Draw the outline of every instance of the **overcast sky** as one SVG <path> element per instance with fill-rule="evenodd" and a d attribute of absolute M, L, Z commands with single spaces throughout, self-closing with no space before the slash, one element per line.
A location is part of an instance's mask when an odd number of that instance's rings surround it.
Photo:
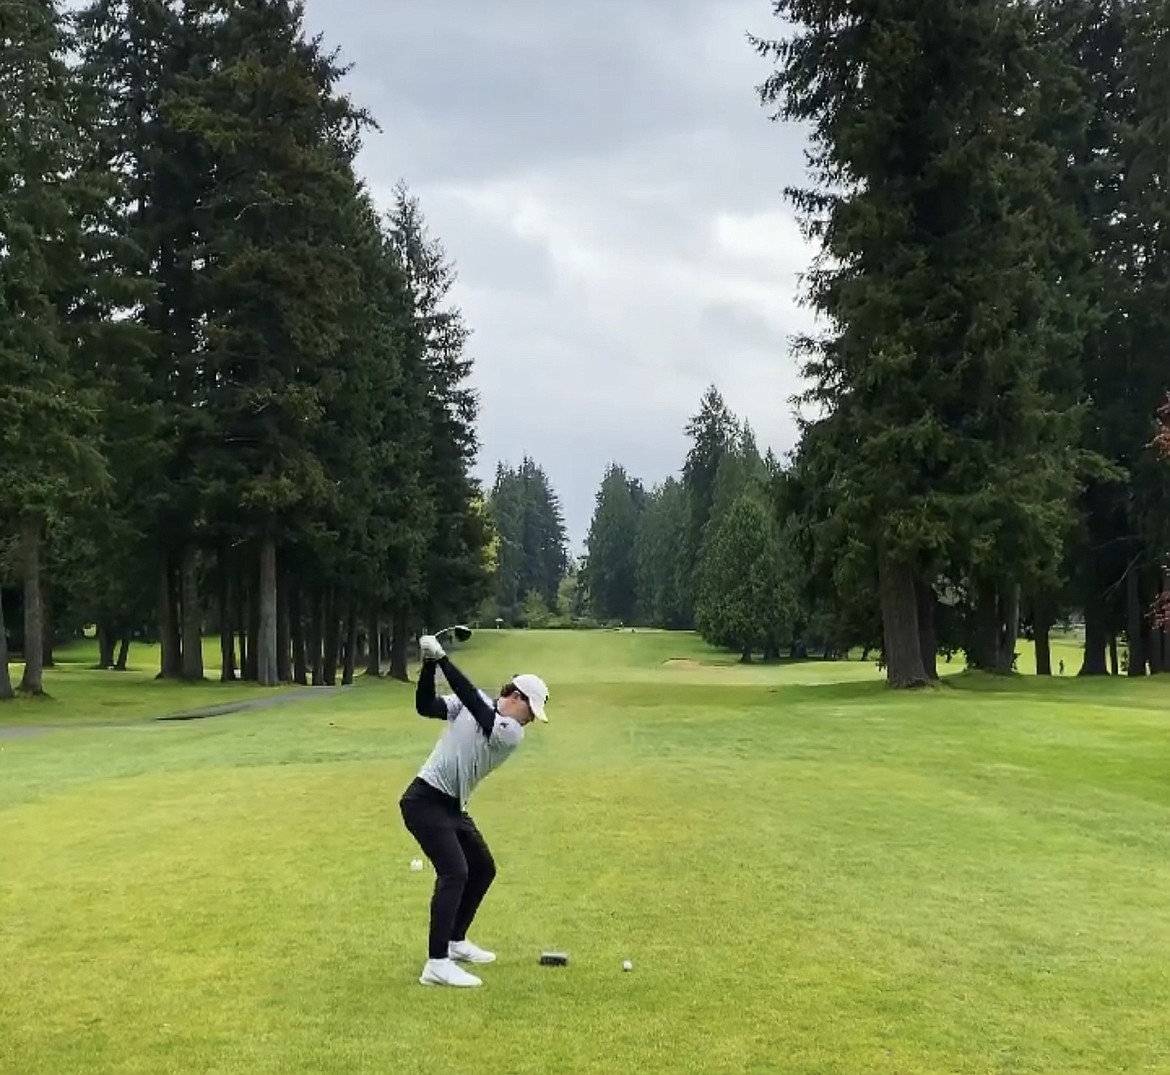
<path fill-rule="evenodd" d="M 354 65 L 347 87 L 383 128 L 368 134 L 358 168 L 384 205 L 399 178 L 407 182 L 459 272 L 454 298 L 473 333 L 470 343 L 481 406 L 479 475 L 488 483 L 500 459 L 516 465 L 526 452 L 543 466 L 562 502 L 574 554 L 584 541 L 601 477 L 609 461 L 618 461 L 649 486 L 679 471 L 688 445 L 683 430 L 706 385 L 715 383 L 735 413 L 751 421 L 761 445 L 783 453 L 795 442 L 789 397 L 799 385 L 788 337 L 809 327 L 811 314 L 797 303 L 798 277 L 811 258 L 782 193 L 786 184 L 803 181 L 803 139 L 798 129 L 770 121 L 755 92 L 769 68 L 748 46 L 747 32 L 773 36 L 780 28 L 768 0 L 434 0 L 307 0 L 307 24 Z"/>

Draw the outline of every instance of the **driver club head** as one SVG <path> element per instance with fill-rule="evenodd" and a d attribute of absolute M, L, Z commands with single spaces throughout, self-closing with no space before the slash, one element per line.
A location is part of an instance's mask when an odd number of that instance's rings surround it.
<path fill-rule="evenodd" d="M 452 636 L 459 641 L 465 641 L 471 637 L 472 633 L 471 629 L 463 624 L 451 626 L 443 629 L 437 633 L 436 637 L 441 638 L 445 636 Z"/>

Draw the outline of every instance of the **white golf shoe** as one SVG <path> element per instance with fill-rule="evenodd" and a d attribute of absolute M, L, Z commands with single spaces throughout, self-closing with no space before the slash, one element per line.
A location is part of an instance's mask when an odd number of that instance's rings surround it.
<path fill-rule="evenodd" d="M 422 985 L 434 985 L 458 987 L 476 987 L 482 984 L 481 979 L 469 973 L 449 959 L 428 959 L 419 980 Z"/>
<path fill-rule="evenodd" d="M 449 959 L 476 964 L 484 964 L 494 962 L 496 958 L 495 954 L 481 948 L 467 939 L 461 941 L 449 943 Z"/>

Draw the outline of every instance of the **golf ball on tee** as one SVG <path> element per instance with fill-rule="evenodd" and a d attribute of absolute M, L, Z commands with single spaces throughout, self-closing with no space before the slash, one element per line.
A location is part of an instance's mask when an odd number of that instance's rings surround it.
<path fill-rule="evenodd" d="M 627 959 L 623 963 L 623 971 L 630 971 L 633 969 L 633 965 L 631 961 Z"/>

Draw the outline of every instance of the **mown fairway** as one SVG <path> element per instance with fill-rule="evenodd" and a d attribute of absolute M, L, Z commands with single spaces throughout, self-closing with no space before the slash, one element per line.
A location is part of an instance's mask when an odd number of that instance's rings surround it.
<path fill-rule="evenodd" d="M 639 634 L 481 634 L 457 658 L 487 688 L 529 666 L 551 681 L 550 725 L 534 729 L 521 753 L 483 785 L 472 807 L 502 870 L 471 936 L 500 954 L 477 992 L 419 987 L 431 874 L 409 871 L 416 849 L 401 826 L 396 801 L 440 728 L 413 715 L 411 688 L 379 682 L 263 710 L 182 723 L 131 722 L 149 711 L 172 712 L 254 690 L 162 687 L 140 676 L 59 671 L 47 682 L 64 700 L 0 710 L 4 725 L 126 716 L 126 724 L 0 737 L 0 1071 L 17 1075 L 213 1073 L 217 1075 L 557 1073 L 864 1072 L 930 1073 L 1170 1071 L 1170 680 L 984 682 L 961 675 L 930 694 L 889 694 L 872 666 L 859 663 L 738 668 L 686 636 Z M 541 949 L 568 950 L 569 968 L 539 968 Z"/>

